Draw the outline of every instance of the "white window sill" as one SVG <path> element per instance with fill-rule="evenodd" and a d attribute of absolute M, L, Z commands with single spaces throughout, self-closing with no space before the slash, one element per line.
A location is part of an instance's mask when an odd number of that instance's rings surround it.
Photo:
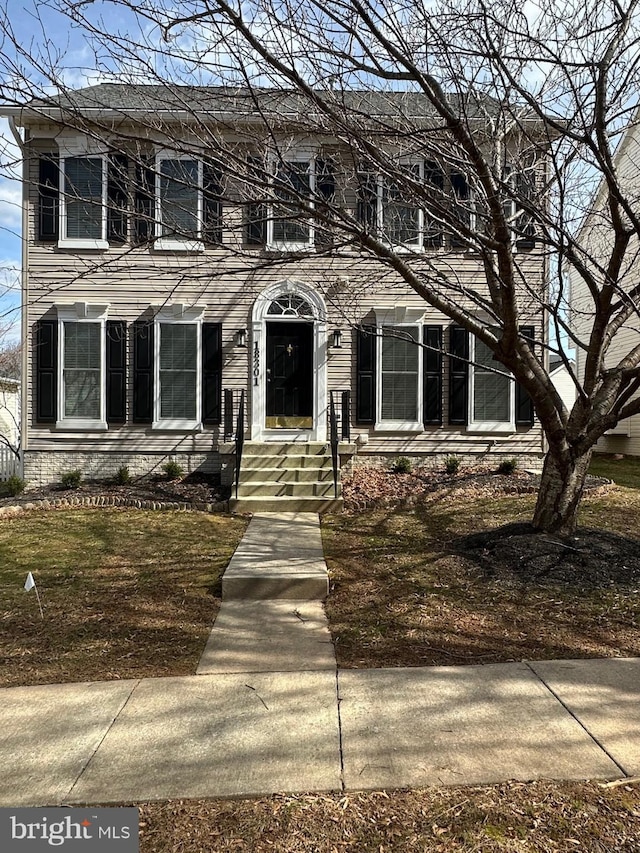
<path fill-rule="evenodd" d="M 87 419 L 73 419 L 69 418 L 56 421 L 56 428 L 59 429 L 90 431 L 88 430 L 103 431 L 108 431 L 108 425 L 106 421 Z"/>
<path fill-rule="evenodd" d="M 418 433 L 423 431 L 423 425 L 421 422 L 413 421 L 384 421 L 377 421 L 374 427 L 374 431 L 379 432 L 413 432 Z"/>
<path fill-rule="evenodd" d="M 305 243 L 268 243 L 266 246 L 267 250 L 271 251 L 286 252 L 311 252 L 314 248 L 314 244 L 307 242 Z"/>
<path fill-rule="evenodd" d="M 176 240 L 160 238 L 153 243 L 153 248 L 158 251 L 175 252 L 196 253 L 204 251 L 204 244 L 198 240 Z"/>
<path fill-rule="evenodd" d="M 165 419 L 152 422 L 152 429 L 157 430 L 178 431 L 187 432 L 202 431 L 202 424 L 200 421 L 190 420 L 173 420 Z"/>
<path fill-rule="evenodd" d="M 469 434 L 485 434 L 489 433 L 494 434 L 501 434 L 506 435 L 516 433 L 516 428 L 514 423 L 498 422 L 477 422 L 468 424 L 466 432 Z"/>
<path fill-rule="evenodd" d="M 74 239 L 64 238 L 58 240 L 58 248 L 64 249 L 107 250 L 109 249 L 109 244 L 107 240 L 84 239 Z"/>

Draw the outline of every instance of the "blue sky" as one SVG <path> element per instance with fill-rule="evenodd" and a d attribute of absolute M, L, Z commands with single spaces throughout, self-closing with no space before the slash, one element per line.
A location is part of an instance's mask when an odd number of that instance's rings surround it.
<path fill-rule="evenodd" d="M 0 97 L 3 103 L 28 100 L 31 93 L 25 86 L 17 86 L 17 93 L 9 70 L 13 62 L 20 66 L 25 79 L 31 82 L 33 94 L 56 91 L 37 69 L 37 57 L 46 55 L 47 61 L 52 60 L 59 76 L 68 87 L 77 88 L 99 82 L 100 78 L 96 73 L 93 53 L 80 30 L 71 26 L 69 20 L 50 6 L 49 0 L 0 0 L 0 29 L 6 34 L 0 45 L 0 53 L 3 57 L 0 72 Z M 0 345 L 20 339 L 20 315 L 21 221 L 20 153 L 6 120 L 0 118 Z M 27 56 L 35 57 L 33 63 L 18 55 L 11 39 L 6 36 L 7 31 L 13 34 L 15 42 L 20 45 Z M 103 7 L 102 3 L 96 2 L 89 7 L 92 18 L 97 19 Z"/>

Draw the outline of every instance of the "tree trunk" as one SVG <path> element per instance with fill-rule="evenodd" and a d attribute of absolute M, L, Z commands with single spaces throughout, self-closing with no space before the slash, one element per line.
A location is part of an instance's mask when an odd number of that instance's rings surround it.
<path fill-rule="evenodd" d="M 549 452 L 545 460 L 533 521 L 535 527 L 544 531 L 563 534 L 572 534 L 576 527 L 578 510 L 583 493 L 585 482 L 592 456 L 592 449 L 577 458 L 567 454 L 558 458 Z"/>

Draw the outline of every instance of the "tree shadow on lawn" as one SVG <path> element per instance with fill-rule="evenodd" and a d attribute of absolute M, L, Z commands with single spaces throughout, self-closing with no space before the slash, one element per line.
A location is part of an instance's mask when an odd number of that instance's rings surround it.
<path fill-rule="evenodd" d="M 567 538 L 537 532 L 530 524 L 511 522 L 488 530 L 460 535 L 461 528 L 498 521 L 500 512 L 488 518 L 470 508 L 461 519 L 460 511 L 447 506 L 425 512 L 422 506 L 407 515 L 389 511 L 372 512 L 363 525 L 340 525 L 340 549 L 336 548 L 332 565 L 333 591 L 326 603 L 340 667 L 420 666 L 499 663 L 504 661 L 640 656 L 640 549 L 639 542 L 607 531 L 584 529 Z"/>
<path fill-rule="evenodd" d="M 470 561 L 479 568 L 486 579 L 510 577 L 524 584 L 561 584 L 576 589 L 590 589 L 640 583 L 640 541 L 602 530 L 587 528 L 579 529 L 573 536 L 562 536 L 540 532 L 528 523 L 512 523 L 497 528 L 457 538 L 452 543 L 452 552 Z"/>

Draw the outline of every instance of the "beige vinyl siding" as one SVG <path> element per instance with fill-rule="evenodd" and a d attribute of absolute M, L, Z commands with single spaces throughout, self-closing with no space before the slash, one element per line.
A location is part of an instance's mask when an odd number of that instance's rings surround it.
<path fill-rule="evenodd" d="M 28 329 L 29 388 L 27 398 L 28 446 L 30 450 L 104 451 L 120 447 L 135 452 L 210 452 L 222 438 L 222 425 L 183 435 L 165 432 L 142 425 L 111 426 L 107 432 L 73 432 L 33 423 L 34 371 L 32 337 L 35 322 L 54 309 L 55 304 L 83 301 L 109 305 L 109 320 L 124 320 L 128 325 L 149 315 L 149 308 L 175 302 L 204 308 L 203 321 L 223 323 L 223 388 L 245 389 L 250 397 L 251 315 L 256 297 L 268 286 L 288 279 L 309 284 L 322 294 L 328 306 L 327 330 L 330 339 L 333 328 L 341 328 L 343 349 L 331 352 L 328 364 L 328 390 L 355 389 L 355 356 L 351 328 L 364 321 L 376 307 L 398 305 L 426 309 L 424 322 L 449 325 L 450 321 L 432 309 L 391 270 L 357 252 L 342 252 L 333 257 L 323 257 L 313 251 L 297 260 L 262 268 L 265 259 L 275 257 L 260 248 L 239 251 L 237 238 L 241 232 L 242 211 L 239 206 L 225 205 L 224 246 L 197 253 L 174 253 L 124 246 L 97 252 L 65 251 L 55 245 L 35 242 L 35 218 L 37 214 L 38 156 L 29 161 L 30 186 L 28 278 L 29 282 Z M 456 427 L 430 428 L 416 435 L 371 434 L 366 452 L 467 453 L 484 454 L 495 448 L 510 454 L 541 453 L 542 433 L 537 425 L 509 436 L 473 436 Z M 454 266 L 460 288 L 484 290 L 482 267 L 469 252 L 428 250 L 429 261 L 449 271 Z M 542 289 L 545 282 L 542 255 L 536 250 L 518 255 L 527 286 Z M 132 354 L 129 334 L 128 417 L 130 422 L 132 402 Z M 523 324 L 538 313 L 530 297 L 522 304 Z M 247 349 L 237 348 L 234 336 L 240 328 L 249 330 Z M 38 140 L 36 149 L 42 152 L 56 150 L 52 141 Z M 448 378 L 445 372 L 443 409 L 446 425 Z M 541 338 L 541 321 L 533 319 Z M 366 431 L 354 424 L 354 434 Z M 348 202 L 355 208 L 355 195 Z"/>

